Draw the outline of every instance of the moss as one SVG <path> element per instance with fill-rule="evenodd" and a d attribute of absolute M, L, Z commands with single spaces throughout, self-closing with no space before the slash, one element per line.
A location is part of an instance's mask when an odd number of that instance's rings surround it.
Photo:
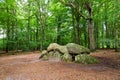
<path fill-rule="evenodd" d="M 61 54 L 57 51 L 54 53 L 50 55 L 57 58 L 61 58 Z"/>
<path fill-rule="evenodd" d="M 69 52 L 69 53 L 76 54 L 86 53 L 90 53 L 90 50 L 87 48 L 83 46 L 73 43 L 69 43 L 66 45 Z"/>
<path fill-rule="evenodd" d="M 44 55 L 42 59 L 45 60 L 49 60 L 50 54 L 45 54 L 47 55 Z"/>
<path fill-rule="evenodd" d="M 68 53 L 64 53 L 66 54 L 62 55 L 62 60 L 66 62 L 71 62 L 72 58 L 72 56 Z"/>
<path fill-rule="evenodd" d="M 60 58 L 61 60 L 61 54 L 60 53 L 56 51 L 57 52 L 52 52 L 48 53 L 43 56 L 43 60 L 49 60 L 50 57 Z"/>
<path fill-rule="evenodd" d="M 75 62 L 77 63 L 88 64 L 95 64 L 99 63 L 99 60 L 92 56 L 87 54 L 79 54 L 81 55 L 77 55 L 75 58 Z"/>

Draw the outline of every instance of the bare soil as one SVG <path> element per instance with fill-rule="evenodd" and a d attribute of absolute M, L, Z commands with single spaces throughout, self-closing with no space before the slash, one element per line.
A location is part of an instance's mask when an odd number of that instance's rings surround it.
<path fill-rule="evenodd" d="M 39 53 L 35 52 L 29 52 L 29 54 L 13 55 L 5 56 L 1 56 L 0 59 L 0 80 L 120 80 L 120 53 L 113 52 L 115 51 L 113 50 L 99 50 L 97 51 L 91 54 L 91 55 L 96 57 L 100 60 L 100 64 L 91 64 L 87 65 L 72 63 L 68 63 L 57 61 L 51 60 L 53 61 L 42 61 L 38 59 L 40 55 Z"/>

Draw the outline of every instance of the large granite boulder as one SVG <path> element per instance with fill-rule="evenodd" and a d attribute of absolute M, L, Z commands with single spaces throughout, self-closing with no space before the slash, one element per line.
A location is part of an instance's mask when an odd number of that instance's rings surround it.
<path fill-rule="evenodd" d="M 54 51 L 60 47 L 60 45 L 56 43 L 52 43 L 48 46 L 47 50 L 48 52 L 53 51 Z"/>
<path fill-rule="evenodd" d="M 91 51 L 87 48 L 86 48 L 83 46 L 73 43 L 68 43 L 66 46 L 70 55 L 72 56 L 72 61 L 75 61 L 75 56 L 76 56 L 80 54 L 85 54 L 85 53 L 89 54 L 90 52 Z"/>
<path fill-rule="evenodd" d="M 89 54 L 90 52 L 91 51 L 87 48 L 83 46 L 73 43 L 68 43 L 66 46 L 68 50 L 69 53 L 72 54 L 77 54 L 75 55 L 80 54 L 86 53 Z"/>
<path fill-rule="evenodd" d="M 40 57 L 38 58 L 41 59 L 44 55 L 48 54 L 47 50 L 43 50 L 41 53 Z"/>
<path fill-rule="evenodd" d="M 89 49 L 77 44 L 73 43 L 68 43 L 67 45 L 63 46 L 60 45 L 56 43 L 52 43 L 48 46 L 47 50 L 42 51 L 42 53 L 40 57 L 39 58 L 39 59 L 43 59 L 42 58 L 46 60 L 57 60 L 57 61 L 62 59 L 67 62 L 73 60 L 71 61 L 75 61 L 75 56 L 79 55 L 80 54 L 86 53 L 90 53 L 90 50 Z"/>
<path fill-rule="evenodd" d="M 53 51 L 58 51 L 63 54 L 68 53 L 67 47 L 66 46 L 62 46 L 56 43 L 52 43 L 48 46 L 47 50 L 48 52 Z"/>

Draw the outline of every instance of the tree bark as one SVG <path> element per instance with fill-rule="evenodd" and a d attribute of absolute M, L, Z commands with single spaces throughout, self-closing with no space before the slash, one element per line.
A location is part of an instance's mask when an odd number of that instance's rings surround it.
<path fill-rule="evenodd" d="M 118 14 L 119 16 L 118 9 L 119 9 L 118 5 L 119 1 L 117 0 L 116 1 L 116 7 L 115 5 L 116 9 L 115 7 L 116 11 L 115 16 L 116 17 L 115 22 L 115 29 L 116 27 L 115 32 L 115 51 L 118 51 L 116 52 L 120 51 L 119 48 L 119 25 L 118 22 L 119 18 Z"/>
<path fill-rule="evenodd" d="M 119 37 L 118 39 L 118 32 L 119 34 L 118 29 L 116 29 L 115 32 L 115 51 L 118 52 L 119 50 L 119 46 L 118 44 L 119 40 L 118 42 Z"/>
<path fill-rule="evenodd" d="M 76 16 L 76 20 L 77 24 L 76 29 L 77 27 L 77 44 L 80 44 L 80 24 L 79 26 L 80 17 L 78 16 Z"/>
<path fill-rule="evenodd" d="M 95 50 L 95 46 L 94 35 L 94 27 L 92 19 L 89 19 L 89 31 L 90 43 L 90 50 L 93 51 Z"/>
<path fill-rule="evenodd" d="M 39 39 L 39 35 L 37 34 L 39 34 L 39 30 L 38 26 L 39 26 L 39 21 L 37 13 L 36 15 L 36 23 L 37 25 L 36 25 L 35 38 L 37 45 L 36 50 L 39 50 L 40 48 L 39 44 L 38 43 Z"/>
<path fill-rule="evenodd" d="M 73 32 L 72 36 L 73 42 L 74 43 L 76 43 L 76 30 L 75 26 L 74 13 L 74 8 L 71 7 L 72 13 L 72 20 Z"/>
<path fill-rule="evenodd" d="M 90 43 L 90 50 L 93 51 L 95 50 L 95 46 L 94 33 L 94 28 L 92 16 L 92 8 L 90 3 L 86 2 L 86 7 L 89 13 L 89 17 L 88 22 L 89 22 L 88 27 L 89 31 Z"/>
<path fill-rule="evenodd" d="M 61 21 L 60 16 L 58 16 L 58 20 L 57 31 L 57 43 L 60 44 L 61 36 L 60 37 L 61 25 Z"/>
<path fill-rule="evenodd" d="M 28 17 L 27 30 L 27 43 L 26 41 L 28 49 L 30 48 L 30 43 L 29 45 L 30 41 L 30 15 L 31 11 L 30 10 L 31 3 L 32 2 L 28 1 Z"/>
<path fill-rule="evenodd" d="M 8 53 L 9 49 L 9 42 L 10 34 L 9 36 L 10 32 L 10 24 L 9 19 L 10 21 L 9 16 L 9 10 L 7 6 L 7 15 L 8 13 L 7 22 L 7 33 L 6 38 L 7 36 L 6 45 L 6 53 Z"/>

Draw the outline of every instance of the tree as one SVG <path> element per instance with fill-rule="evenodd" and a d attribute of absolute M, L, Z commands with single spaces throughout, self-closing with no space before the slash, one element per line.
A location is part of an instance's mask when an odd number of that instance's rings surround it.
<path fill-rule="evenodd" d="M 119 33 L 120 35 L 119 27 L 120 23 L 119 18 L 120 18 L 119 11 L 120 6 L 119 5 L 119 1 L 117 0 L 65 0 L 16 0 L 1 0 L 0 3 L 0 34 L 4 34 L 4 38 L 0 38 L 0 49 L 2 50 L 6 50 L 6 52 L 10 51 L 11 50 L 21 50 L 25 51 L 32 50 L 41 50 L 45 48 L 51 43 L 56 42 L 63 45 L 71 42 L 79 44 L 87 47 L 91 49 L 91 51 L 95 50 L 97 48 L 115 48 L 117 52 L 120 46 L 119 40 L 120 42 Z"/>
<path fill-rule="evenodd" d="M 119 50 L 119 27 L 120 23 L 119 25 L 119 19 L 120 17 L 118 9 L 119 9 L 119 5 L 118 7 L 119 3 L 118 5 L 119 1 L 117 0 L 116 0 L 115 9 L 116 9 L 115 12 L 115 29 L 116 27 L 115 32 L 115 51 L 118 52 Z"/>
<path fill-rule="evenodd" d="M 89 1 L 81 1 L 82 4 L 76 4 L 73 2 L 69 0 L 68 3 L 65 2 L 61 0 L 59 1 L 65 5 L 72 7 L 72 9 L 75 9 L 76 13 L 75 17 L 76 17 L 77 24 L 78 36 L 78 45 L 80 41 L 80 36 L 79 38 L 80 34 L 79 35 L 80 29 L 79 31 L 80 27 L 79 29 L 79 23 L 80 17 L 84 17 L 83 18 L 88 20 L 89 24 L 88 22 L 89 27 L 88 25 L 89 32 L 90 44 L 90 49 L 91 51 L 95 50 L 95 45 L 94 41 L 95 43 L 94 38 L 94 28 L 92 16 L 92 5 L 91 7 L 92 2 L 91 1 L 87 2 Z M 83 4 L 86 8 L 88 12 L 88 18 L 86 18 L 82 12 L 82 9 L 80 9 L 84 6 L 82 6 Z M 74 2 L 79 2 L 79 0 L 78 0 Z"/>

